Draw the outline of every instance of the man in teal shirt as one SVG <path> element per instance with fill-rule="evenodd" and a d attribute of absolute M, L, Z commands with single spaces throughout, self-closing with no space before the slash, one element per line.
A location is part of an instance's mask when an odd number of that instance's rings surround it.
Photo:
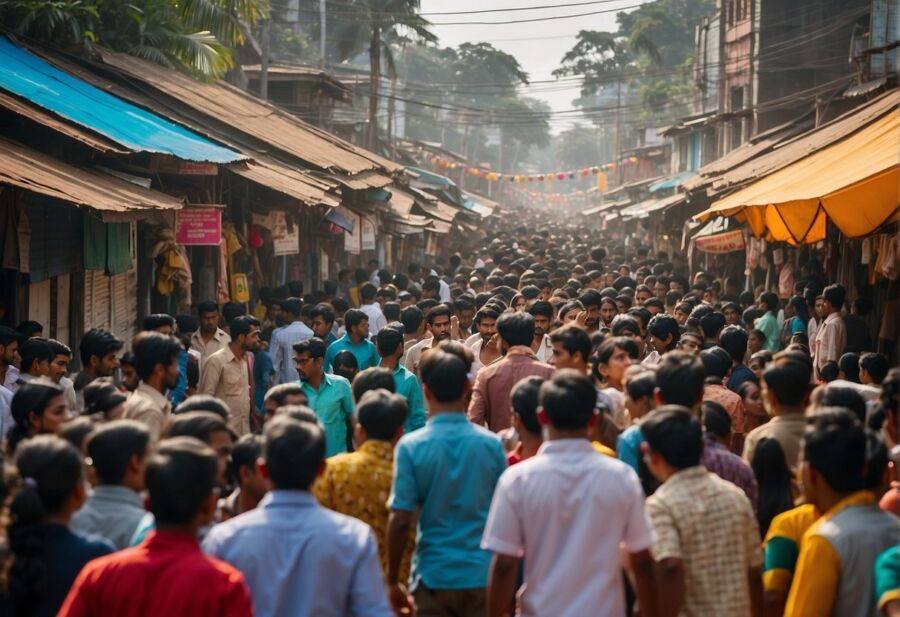
<path fill-rule="evenodd" d="M 342 351 L 350 351 L 357 359 L 359 372 L 378 365 L 380 360 L 374 344 L 369 339 L 369 328 L 368 317 L 362 310 L 352 309 L 345 312 L 344 321 L 347 334 L 328 346 L 324 361 L 324 368 L 325 372 L 331 372 L 335 356 Z"/>
<path fill-rule="evenodd" d="M 316 414 L 325 429 L 326 441 L 326 456 L 330 457 L 347 451 L 347 426 L 352 420 L 354 411 L 350 383 L 342 377 L 325 373 L 323 367 L 326 345 L 319 337 L 313 337 L 294 345 L 294 360 L 301 379 L 300 385 L 308 400 L 308 405 Z"/>
<path fill-rule="evenodd" d="M 399 580 L 400 567 L 416 512 L 418 529 L 410 581 L 419 615 L 476 615 L 485 613 L 485 591 L 491 554 L 481 548 L 480 543 L 497 480 L 506 468 L 506 458 L 499 436 L 468 421 L 465 411 L 471 384 L 468 377 L 472 360 L 471 351 L 454 341 L 428 353 L 419 367 L 430 416 L 425 427 L 402 436 L 395 449 L 395 467 L 391 494 L 388 503 L 391 510 L 388 527 L 388 564 L 387 581 L 390 600 L 396 612 L 410 608 L 404 583 Z"/>
<path fill-rule="evenodd" d="M 404 337 L 402 332 L 389 324 L 375 335 L 376 348 L 381 358 L 380 365 L 392 371 L 395 383 L 395 392 L 406 398 L 409 411 L 405 425 L 405 432 L 409 433 L 424 426 L 426 422 L 426 415 L 423 395 L 419 381 L 416 376 L 401 364 L 400 360 L 404 352 Z"/>
<path fill-rule="evenodd" d="M 775 316 L 779 308 L 779 300 L 777 295 L 771 291 L 761 294 L 758 302 L 759 310 L 763 312 L 763 316 L 757 319 L 754 324 L 754 327 L 764 333 L 766 338 L 763 348 L 770 351 L 775 352 L 779 350 L 779 334 L 780 330 Z"/>

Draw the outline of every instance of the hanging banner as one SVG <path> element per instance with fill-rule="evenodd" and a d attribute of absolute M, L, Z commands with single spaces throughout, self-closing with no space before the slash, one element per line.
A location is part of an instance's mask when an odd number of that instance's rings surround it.
<path fill-rule="evenodd" d="M 278 256 L 289 255 L 294 255 L 299 253 L 299 243 L 300 237 L 298 225 L 288 226 L 286 216 L 283 211 L 273 211 L 269 213 L 273 220 L 270 228 L 272 232 L 274 255 Z"/>
<path fill-rule="evenodd" d="M 351 254 L 359 254 L 361 243 L 361 221 L 359 216 L 349 211 L 342 212 L 353 225 L 353 230 L 349 231 L 345 230 L 344 235 L 344 250 Z"/>
<path fill-rule="evenodd" d="M 375 235 L 375 224 L 371 219 L 364 217 L 361 220 L 361 250 L 375 250 L 376 246 Z"/>
<path fill-rule="evenodd" d="M 214 208 L 186 208 L 176 212 L 176 242 L 184 246 L 219 246 L 222 236 L 221 210 Z"/>
<path fill-rule="evenodd" d="M 695 241 L 697 249 L 708 253 L 723 254 L 743 250 L 745 246 L 744 242 L 743 231 L 739 229 L 719 234 L 696 238 Z"/>

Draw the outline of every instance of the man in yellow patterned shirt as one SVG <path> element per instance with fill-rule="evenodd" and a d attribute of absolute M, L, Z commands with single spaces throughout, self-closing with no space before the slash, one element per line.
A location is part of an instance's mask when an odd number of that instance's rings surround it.
<path fill-rule="evenodd" d="M 367 392 L 361 397 L 357 406 L 357 441 L 360 445 L 355 452 L 342 454 L 328 459 L 323 473 L 316 481 L 313 491 L 321 505 L 337 512 L 357 518 L 370 526 L 377 539 L 379 556 L 384 572 L 387 573 L 387 530 L 389 510 L 386 504 L 391 490 L 394 461 L 394 446 L 403 434 L 408 408 L 406 401 L 402 396 L 381 389 Z M 415 543 L 414 528 L 402 562 L 401 581 L 408 578 L 412 554 Z"/>

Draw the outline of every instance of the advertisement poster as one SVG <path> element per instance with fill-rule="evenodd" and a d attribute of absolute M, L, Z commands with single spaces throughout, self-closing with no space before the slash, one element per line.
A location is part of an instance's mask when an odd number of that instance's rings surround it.
<path fill-rule="evenodd" d="M 345 213 L 347 218 L 353 222 L 353 232 L 345 231 L 344 234 L 344 250 L 352 254 L 360 254 L 361 238 L 361 224 L 360 217 L 352 212 L 346 211 Z"/>
<path fill-rule="evenodd" d="M 696 238 L 695 242 L 698 249 L 704 252 L 720 254 L 743 250 L 745 245 L 742 230 L 735 230 L 724 233 L 703 237 Z"/>
<path fill-rule="evenodd" d="M 361 218 L 361 225 L 362 234 L 361 239 L 361 246 L 362 250 L 375 250 L 376 246 L 375 235 L 375 225 L 371 219 L 367 218 Z"/>
<path fill-rule="evenodd" d="M 222 238 L 221 210 L 214 208 L 186 208 L 176 212 L 176 241 L 183 246 L 218 246 Z"/>

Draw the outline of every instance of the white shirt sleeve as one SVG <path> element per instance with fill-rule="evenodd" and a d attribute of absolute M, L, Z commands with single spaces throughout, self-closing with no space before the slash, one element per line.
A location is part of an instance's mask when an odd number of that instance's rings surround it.
<path fill-rule="evenodd" d="M 521 516 L 515 495 L 515 484 L 511 482 L 508 474 L 504 472 L 497 484 L 491 505 L 481 544 L 482 548 L 493 552 L 516 557 L 524 557 L 525 545 Z"/>

